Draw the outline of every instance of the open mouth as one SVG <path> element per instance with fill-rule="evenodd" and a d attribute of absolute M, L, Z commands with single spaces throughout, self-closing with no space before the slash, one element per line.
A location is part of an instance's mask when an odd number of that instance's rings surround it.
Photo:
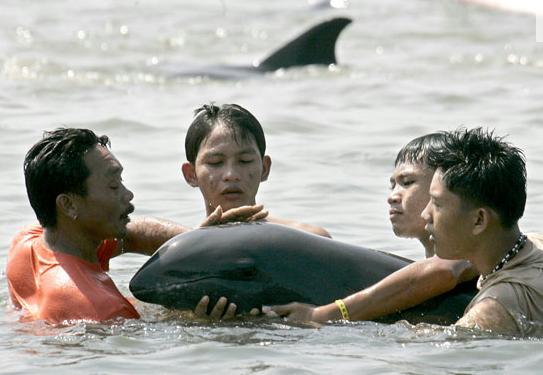
<path fill-rule="evenodd" d="M 402 214 L 402 212 L 396 209 L 390 209 L 389 212 L 389 216 L 391 217 L 395 217 Z"/>
<path fill-rule="evenodd" d="M 130 205 L 120 216 L 121 220 L 128 221 L 130 221 L 129 215 L 134 211 L 135 207 L 132 205 Z"/>

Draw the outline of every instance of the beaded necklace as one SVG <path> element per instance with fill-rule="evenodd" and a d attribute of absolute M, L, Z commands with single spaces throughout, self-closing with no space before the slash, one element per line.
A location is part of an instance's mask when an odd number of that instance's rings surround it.
<path fill-rule="evenodd" d="M 514 245 L 487 275 L 482 275 L 482 280 L 485 280 L 487 277 L 503 268 L 504 265 L 517 255 L 520 250 L 525 244 L 527 240 L 527 236 L 521 233 Z"/>

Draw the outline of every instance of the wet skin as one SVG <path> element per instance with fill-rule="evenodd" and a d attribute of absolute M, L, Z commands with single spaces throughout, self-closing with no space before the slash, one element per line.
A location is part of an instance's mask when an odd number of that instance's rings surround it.
<path fill-rule="evenodd" d="M 261 157 L 255 140 L 251 137 L 244 139 L 235 136 L 230 129 L 217 125 L 202 142 L 195 163 L 185 163 L 182 168 L 186 181 L 192 186 L 200 189 L 204 199 L 207 215 L 213 212 L 218 205 L 225 211 L 229 209 L 247 205 L 254 205 L 260 183 L 266 180 L 269 174 L 271 163 L 269 156 Z"/>
<path fill-rule="evenodd" d="M 448 190 L 443 180 L 443 173 L 438 169 L 434 175 L 430 187 L 430 200 L 423 212 L 422 216 L 426 223 L 426 229 L 430 234 L 430 239 L 433 244 L 436 255 L 444 259 L 468 259 L 469 249 L 473 249 L 473 244 L 469 243 L 469 238 L 471 238 L 473 216 L 470 208 L 463 204 L 459 196 Z"/>
<path fill-rule="evenodd" d="M 85 155 L 84 160 L 91 173 L 86 181 L 87 193 L 86 197 L 76 196 L 76 203 L 78 207 L 77 219 L 88 233 L 101 240 L 105 238 L 123 238 L 126 234 L 126 226 L 130 220 L 128 215 L 134 211 L 134 206 L 130 203 L 134 196 L 132 192 L 125 187 L 121 176 L 123 169 L 122 165 L 108 149 L 102 146 L 96 146 Z"/>
<path fill-rule="evenodd" d="M 96 248 L 106 238 L 124 238 L 127 233 L 127 225 L 130 221 L 129 216 L 134 210 L 134 206 L 130 203 L 134 196 L 132 192 L 126 188 L 122 181 L 121 175 L 123 169 L 121 164 L 109 150 L 101 145 L 97 145 L 89 150 L 84 157 L 84 161 L 90 173 L 85 182 L 86 192 L 85 196 L 74 193 L 62 193 L 57 198 L 57 205 L 59 212 L 59 222 L 56 228 L 46 229 L 44 238 L 47 245 L 54 250 L 72 254 L 91 262 L 98 262 Z"/>
<path fill-rule="evenodd" d="M 426 223 L 420 215 L 430 200 L 429 189 L 434 170 L 419 163 L 414 164 L 407 162 L 398 165 L 394 170 L 390 178 L 391 191 L 387 200 L 389 207 L 389 217 L 394 233 L 400 237 L 419 239 L 427 250 L 427 257 L 433 255 L 429 241 L 429 235 L 425 228 Z"/>

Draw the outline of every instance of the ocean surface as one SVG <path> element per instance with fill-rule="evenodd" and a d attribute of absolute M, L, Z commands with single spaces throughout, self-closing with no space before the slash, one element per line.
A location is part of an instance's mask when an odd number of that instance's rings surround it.
<path fill-rule="evenodd" d="M 184 137 L 194 109 L 205 103 L 237 103 L 249 109 L 263 123 L 273 164 L 270 179 L 261 185 L 258 199 L 273 215 L 325 226 L 335 239 L 419 259 L 424 255 L 417 241 L 394 238 L 388 222 L 386 199 L 395 153 L 406 141 L 431 131 L 478 126 L 489 127 L 526 151 L 528 174 L 528 205 L 520 226 L 526 232 L 542 230 L 540 220 L 543 215 L 543 44 L 537 43 L 535 16 L 495 11 L 453 0 L 353 0 L 341 10 L 300 0 L 249 1 L 233 0 L 37 1 L 3 0 L 0 4 L 0 304 L 0 374 L 147 374 L 151 373 L 282 374 L 453 374 L 542 373 L 543 343 L 537 339 L 513 339 L 434 326 L 364 322 L 325 325 L 320 328 L 287 324 L 280 320 L 242 320 L 213 324 L 194 321 L 151 305 L 137 304 L 144 318 L 109 325 L 80 323 L 69 327 L 51 327 L 39 322 L 21 323 L 8 298 L 5 274 L 6 255 L 12 235 L 22 226 L 36 221 L 26 197 L 22 172 L 23 156 L 45 131 L 61 126 L 86 127 L 111 137 L 113 152 L 125 166 L 124 181 L 135 194 L 135 215 L 165 218 L 194 227 L 205 218 L 201 194 L 184 182 L 180 168 L 184 158 Z M 330 67 L 311 66 L 217 80 L 203 76 L 174 76 L 174 72 L 214 65 L 250 65 L 313 24 L 338 15 L 354 19 L 341 35 L 336 48 L 339 65 Z M 126 254 L 112 261 L 110 274 L 122 292 L 129 295 L 128 282 L 147 257 Z"/>

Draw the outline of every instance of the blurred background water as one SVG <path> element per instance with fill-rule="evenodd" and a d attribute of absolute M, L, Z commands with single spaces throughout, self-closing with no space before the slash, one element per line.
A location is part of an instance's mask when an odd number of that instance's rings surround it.
<path fill-rule="evenodd" d="M 203 372 L 246 374 L 320 373 L 449 374 L 539 373 L 543 359 L 540 340 L 513 340 L 443 328 L 366 322 L 323 326 L 319 329 L 287 325 L 279 321 L 242 321 L 213 324 L 194 323 L 154 306 L 138 304 L 144 319 L 108 325 L 82 323 L 69 327 L 50 327 L 40 323 L 20 323 L 8 299 L 5 275 L 6 254 L 11 237 L 21 226 L 36 221 L 27 201 L 22 172 L 23 155 L 44 131 L 60 126 L 87 127 L 112 138 L 112 150 L 125 166 L 124 181 L 135 192 L 136 215 L 153 215 L 195 227 L 204 217 L 204 208 L 199 192 L 186 185 L 179 170 L 184 158 L 183 140 L 194 109 L 209 102 L 243 104 L 263 123 L 273 164 L 270 180 L 262 184 L 258 201 L 264 203 L 273 215 L 325 226 L 336 239 L 419 259 L 424 255 L 418 242 L 394 238 L 387 219 L 388 181 L 396 151 L 410 139 L 428 132 L 466 126 L 487 126 L 525 150 L 528 162 L 528 204 L 521 225 L 524 231 L 539 231 L 543 208 L 542 98 L 543 47 L 535 41 L 535 16 L 489 10 L 454 0 L 353 0 L 340 10 L 301 0 L 250 1 L 232 0 L 129 0 L 81 2 L 71 0 L 28 1 L 3 0 L 0 6 L 0 130 L 1 134 L 0 247 L 0 373 L 83 373 L 88 374 L 190 373 Z M 354 21 L 340 36 L 336 50 L 339 62 L 335 67 L 307 67 L 283 70 L 259 76 L 218 80 L 202 76 L 171 77 L 172 71 L 222 64 L 251 64 L 316 22 L 335 16 L 350 16 Z M 128 254 L 112 261 L 111 275 L 122 292 L 129 295 L 128 280 L 147 258 Z"/>

